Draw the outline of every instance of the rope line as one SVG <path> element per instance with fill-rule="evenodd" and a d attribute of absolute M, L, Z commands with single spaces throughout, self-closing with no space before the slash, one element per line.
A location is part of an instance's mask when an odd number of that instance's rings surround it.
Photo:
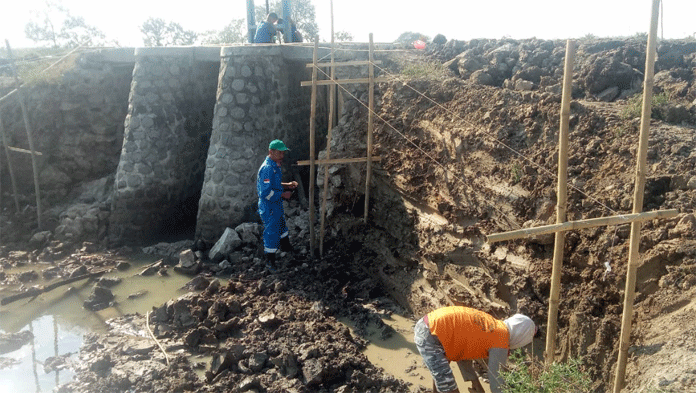
<path fill-rule="evenodd" d="M 353 98 L 395 132 L 424 155 L 447 173 L 449 173 L 466 188 L 466 184 L 451 170 L 447 168 L 441 163 L 416 144 L 403 133 L 396 128 L 346 89 L 341 83 L 333 82 L 337 85 L 350 96 Z M 402 79 L 383 68 L 372 62 L 371 64 L 387 75 L 401 82 L 405 86 L 443 110 L 469 127 L 475 129 L 479 129 L 475 124 L 465 119 L 412 86 Z M 557 175 L 548 169 L 534 161 L 484 130 L 482 134 L 512 152 L 512 153 L 557 181 Z M 571 184 L 567 183 L 569 187 L 619 217 L 624 217 L 624 215 L 619 213 L 594 197 L 586 193 L 581 189 Z M 315 68 L 331 81 L 331 77 L 319 67 Z M 513 220 L 514 224 L 520 228 Z M 492 207 L 496 210 L 498 208 Z"/>
<path fill-rule="evenodd" d="M 504 147 L 525 161 L 548 175 L 557 182 L 557 175 L 548 169 L 534 161 L 497 138 L 486 131 L 482 131 L 483 135 Z M 468 126 L 472 128 L 477 129 L 476 125 L 458 115 L 457 113 L 450 110 L 418 90 L 401 80 L 404 85 L 431 102 L 436 105 Z M 615 215 L 624 216 L 597 199 L 587 194 L 582 190 L 568 183 L 567 184 L 569 187 L 578 192 L 585 197 L 600 205 Z M 390 76 L 399 79 L 396 75 L 392 74 L 375 64 L 373 65 Z"/>
<path fill-rule="evenodd" d="M 450 173 L 455 180 L 461 183 L 464 188 L 468 188 L 468 185 L 458 176 L 451 170 L 447 168 L 441 163 L 416 144 L 404 134 L 397 129 L 386 120 L 374 111 L 372 111 L 373 115 L 374 115 L 403 138 L 406 141 L 413 146 L 429 159 L 440 167 L 447 173 Z M 346 89 L 341 83 L 334 83 L 363 106 L 367 108 L 370 111 L 369 107 Z M 500 211 L 496 206 L 490 206 L 495 210 L 502 214 L 503 216 L 507 216 L 504 212 Z M 518 229 L 522 228 L 520 225 L 513 221 L 509 222 Z M 320 72 L 330 79 L 331 79 L 329 75 L 318 67 L 316 67 Z M 472 180 L 476 182 L 476 179 Z M 442 196 L 439 192 L 438 194 Z"/>

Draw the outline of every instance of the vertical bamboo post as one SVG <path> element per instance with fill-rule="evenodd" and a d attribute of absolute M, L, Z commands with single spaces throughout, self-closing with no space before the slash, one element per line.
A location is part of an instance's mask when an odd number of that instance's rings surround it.
<path fill-rule="evenodd" d="M 7 160 L 8 167 L 8 171 L 10 175 L 11 182 L 16 210 L 19 214 L 20 210 L 18 199 L 18 195 L 17 191 L 15 178 L 9 151 L 8 143 L 2 122 L 2 120 L 0 117 L 0 132 L 2 139 Z"/>
<path fill-rule="evenodd" d="M 372 172 L 372 155 L 374 112 L 374 51 L 373 34 L 370 32 L 369 39 L 369 63 L 368 67 L 369 71 L 369 105 L 368 122 L 367 145 L 367 162 L 366 181 L 365 194 L 364 217 L 364 222 L 367 222 L 369 211 L 370 188 Z"/>
<path fill-rule="evenodd" d="M 323 249 L 325 230 L 326 205 L 328 196 L 329 172 L 329 165 L 324 165 L 323 179 L 324 179 L 322 200 L 321 211 L 320 242 L 319 244 L 320 256 L 323 256 Z M 331 147 L 332 129 L 334 125 L 334 118 L 336 87 L 334 83 L 329 86 L 329 113 L 327 137 L 326 148 L 326 160 L 330 159 Z M 331 80 L 335 80 L 335 49 L 333 7 L 333 0 L 330 1 L 331 17 Z"/>
<path fill-rule="evenodd" d="M 646 51 L 646 59 L 640 135 L 637 157 L 633 213 L 642 213 L 645 182 L 647 167 L 647 151 L 651 114 L 651 108 L 653 92 L 654 67 L 656 54 L 656 39 L 660 0 L 653 0 L 651 15 L 651 22 Z M 641 226 L 641 222 L 633 222 L 631 226 L 628 267 L 626 279 L 619 352 L 613 393 L 619 393 L 624 385 L 627 356 L 630 343 L 630 338 L 634 299 Z"/>
<path fill-rule="evenodd" d="M 318 43 L 319 37 L 316 35 L 313 54 L 312 81 L 311 103 L 310 122 L 310 169 L 309 192 L 309 196 L 310 202 L 309 206 L 310 234 L 310 246 L 312 258 L 314 256 L 316 239 L 315 238 L 314 224 L 315 220 L 314 196 L 316 179 L 315 178 L 315 125 L 317 94 L 317 71 L 318 67 L 317 63 L 318 49 Z"/>
<path fill-rule="evenodd" d="M 17 90 L 19 90 L 20 95 L 19 98 L 20 105 L 22 112 L 29 145 L 31 152 L 31 156 L 35 189 L 37 212 L 37 223 L 40 231 L 42 228 L 42 223 L 41 218 L 42 214 L 41 209 L 41 203 L 39 182 L 36 158 L 32 135 L 32 132 L 26 107 L 24 90 L 21 88 L 19 78 L 13 57 L 10 45 L 8 40 L 6 40 L 6 45 L 14 76 Z"/>
<path fill-rule="evenodd" d="M 572 86 L 574 59 L 576 50 L 576 42 L 568 39 L 566 48 L 565 61 L 559 135 L 557 199 L 557 213 L 556 224 L 566 222 L 567 202 L 567 173 L 569 120 L 570 114 L 570 104 L 572 93 Z M 555 232 L 555 241 L 548 316 L 546 343 L 546 361 L 548 365 L 554 361 L 555 345 L 557 330 L 557 317 L 559 305 L 560 283 L 562 269 L 565 231 Z"/>

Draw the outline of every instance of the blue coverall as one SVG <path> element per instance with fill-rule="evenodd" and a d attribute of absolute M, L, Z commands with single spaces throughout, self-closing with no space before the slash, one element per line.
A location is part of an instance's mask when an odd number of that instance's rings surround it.
<path fill-rule="evenodd" d="M 286 224 L 281 194 L 285 191 L 281 183 L 282 177 L 281 167 L 269 157 L 266 157 L 258 172 L 257 180 L 258 206 L 258 211 L 264 224 L 263 239 L 265 253 L 274 253 L 279 249 L 280 239 L 288 236 L 288 230 Z"/>
<path fill-rule="evenodd" d="M 276 34 L 276 30 L 275 26 L 271 23 L 266 21 L 258 26 L 254 39 L 254 43 L 274 43 L 274 37 Z"/>

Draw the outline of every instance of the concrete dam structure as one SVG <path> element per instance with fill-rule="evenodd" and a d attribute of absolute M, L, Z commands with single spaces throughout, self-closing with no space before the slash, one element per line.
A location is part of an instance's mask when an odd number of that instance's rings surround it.
<path fill-rule="evenodd" d="M 310 89 L 300 87 L 300 81 L 312 78 L 306 64 L 312 53 L 312 48 L 270 45 L 212 48 L 140 48 L 135 50 L 133 75 L 124 130 L 123 145 L 116 174 L 109 225 L 109 242 L 114 243 L 131 243 L 160 234 L 175 234 L 183 227 L 196 226 L 196 238 L 211 243 L 229 226 L 235 226 L 245 220 L 254 220 L 256 200 L 256 171 L 267 153 L 268 142 L 276 138 L 283 139 L 292 149 L 291 161 L 306 157 L 308 149 Z"/>
<path fill-rule="evenodd" d="M 308 159 L 311 88 L 301 86 L 302 81 L 311 80 L 312 45 L 242 45 L 218 47 L 169 47 L 98 49 L 83 51 L 56 77 L 27 87 L 27 104 L 35 136 L 39 175 L 46 230 L 52 231 L 56 239 L 74 241 L 107 241 L 110 245 L 129 244 L 196 237 L 210 245 L 229 227 L 257 219 L 256 172 L 267 154 L 268 143 L 275 138 L 284 140 L 291 150 L 286 157 L 286 169 L 295 161 Z M 19 104 L 16 100 L 0 105 L 0 117 L 10 146 L 29 149 Z M 30 154 L 11 153 L 23 206 L 31 208 L 34 192 Z M 323 148 L 326 123 L 326 89 L 320 88 L 316 120 L 318 133 L 317 148 Z M 10 184 L 8 171 L 1 171 L 2 183 Z M 307 181 L 308 168 L 300 168 L 301 176 Z M 353 51 L 341 51 L 341 55 L 355 57 Z M 318 55 L 328 57 L 328 50 L 323 48 Z"/>

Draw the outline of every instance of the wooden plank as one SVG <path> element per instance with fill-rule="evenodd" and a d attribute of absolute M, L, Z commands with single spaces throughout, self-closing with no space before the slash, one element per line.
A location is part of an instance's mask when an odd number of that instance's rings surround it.
<path fill-rule="evenodd" d="M 559 130 L 559 147 L 557 197 L 557 209 L 556 224 L 566 222 L 567 198 L 567 178 L 569 122 L 572 87 L 573 67 L 576 48 L 576 42 L 568 39 L 566 47 L 561 112 Z M 554 251 L 548 314 L 547 319 L 546 352 L 546 363 L 551 364 L 555 359 L 555 345 L 557 330 L 557 317 L 559 305 L 562 266 L 565 235 L 564 231 L 555 232 Z"/>
<path fill-rule="evenodd" d="M 656 53 L 657 27 L 661 0 L 653 0 L 651 15 L 650 31 L 647 42 L 641 124 L 641 129 L 637 156 L 633 211 L 635 215 L 642 211 L 647 168 L 647 155 L 651 114 L 651 105 L 653 93 L 653 82 Z M 613 392 L 619 393 L 624 386 L 624 381 L 630 339 L 637 270 L 638 267 L 641 225 L 639 221 L 631 223 L 631 228 L 629 248 L 629 257 L 626 276 L 624 302 L 618 359 Z"/>
<path fill-rule="evenodd" d="M 340 164 L 359 163 L 368 161 L 368 157 L 363 157 L 359 158 L 342 158 L 332 159 L 314 160 L 314 165 L 327 165 Z M 301 160 L 303 161 L 298 161 L 295 165 L 299 166 L 303 166 L 310 165 L 310 160 Z M 371 161 L 381 161 L 382 157 L 380 156 L 373 156 Z"/>
<path fill-rule="evenodd" d="M 32 154 L 32 152 L 33 151 L 15 147 L 7 146 L 6 148 L 11 151 L 29 154 Z M 42 156 L 42 153 L 40 152 L 33 152 L 33 154 L 35 154 L 38 156 Z"/>
<path fill-rule="evenodd" d="M 315 83 L 318 85 L 345 84 L 349 84 L 370 83 L 370 78 L 356 78 L 352 79 L 348 79 L 326 80 L 319 80 Z M 373 82 L 376 83 L 386 82 L 390 81 L 390 78 L 384 77 L 380 77 L 378 78 L 374 78 Z M 313 82 L 311 81 L 304 81 L 300 84 L 304 87 L 307 86 L 312 86 Z"/>
<path fill-rule="evenodd" d="M 368 104 L 369 108 L 368 113 L 367 147 L 367 157 L 371 157 L 373 148 L 374 107 L 374 87 L 375 83 L 374 70 L 374 66 L 373 62 L 374 58 L 374 53 L 373 34 L 370 32 L 369 39 L 369 61 L 370 63 L 368 71 L 369 77 L 369 95 Z M 364 209 L 364 222 L 367 223 L 369 212 L 369 205 L 372 170 L 372 160 L 368 160 L 367 162 L 366 179 Z"/>
<path fill-rule="evenodd" d="M 672 218 L 678 215 L 678 211 L 675 209 L 663 210 L 642 213 L 638 213 L 573 221 L 569 221 L 562 223 L 518 230 L 488 235 L 487 239 L 489 243 L 494 243 L 502 241 L 511 240 L 563 231 L 584 229 L 602 226 L 618 225 L 623 224 L 646 221 L 654 219 Z"/>
<path fill-rule="evenodd" d="M 325 63 L 317 63 L 317 67 L 331 67 L 354 66 L 361 66 L 370 65 L 369 61 L 347 61 L 343 62 L 336 62 L 333 66 L 331 62 Z M 313 67 L 313 63 L 307 63 L 305 67 L 309 68 Z M 382 61 L 376 60 L 373 64 L 382 64 Z"/>

